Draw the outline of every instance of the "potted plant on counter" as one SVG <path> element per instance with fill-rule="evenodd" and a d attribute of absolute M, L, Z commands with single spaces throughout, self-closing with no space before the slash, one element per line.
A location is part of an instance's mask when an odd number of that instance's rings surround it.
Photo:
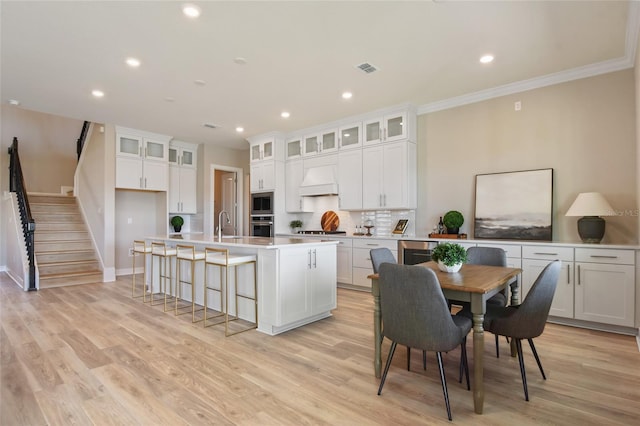
<path fill-rule="evenodd" d="M 173 227 L 175 232 L 180 232 L 181 230 L 182 225 L 184 224 L 184 219 L 180 216 L 173 216 L 170 221 L 170 222 Z"/>
<path fill-rule="evenodd" d="M 297 234 L 301 229 L 303 225 L 303 222 L 300 220 L 292 220 L 290 223 L 290 227 L 292 231 L 292 233 Z"/>
<path fill-rule="evenodd" d="M 438 266 L 441 271 L 450 273 L 459 271 L 462 265 L 467 259 L 467 254 L 464 247 L 455 243 L 440 243 L 432 250 L 431 259 L 438 263 Z"/>
<path fill-rule="evenodd" d="M 443 217 L 443 222 L 448 234 L 458 234 L 460 228 L 464 222 L 463 215 L 458 211 L 448 211 Z"/>

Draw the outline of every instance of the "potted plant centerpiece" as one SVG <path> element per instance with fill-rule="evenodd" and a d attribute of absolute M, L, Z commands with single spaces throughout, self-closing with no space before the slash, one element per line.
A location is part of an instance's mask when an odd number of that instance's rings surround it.
<path fill-rule="evenodd" d="M 458 234 L 460 228 L 464 222 L 463 215 L 458 211 L 448 211 L 443 217 L 443 222 L 448 234 Z"/>
<path fill-rule="evenodd" d="M 464 247 L 455 243 L 440 243 L 432 250 L 431 257 L 437 263 L 440 270 L 444 272 L 458 272 L 463 264 L 467 259 L 467 254 Z"/>
<path fill-rule="evenodd" d="M 297 234 L 301 229 L 303 225 L 303 222 L 300 220 L 292 220 L 290 223 L 290 227 L 292 231 L 292 233 Z"/>
<path fill-rule="evenodd" d="M 173 227 L 175 232 L 180 232 L 181 230 L 182 225 L 184 224 L 184 219 L 180 216 L 173 216 L 170 221 L 170 222 Z"/>

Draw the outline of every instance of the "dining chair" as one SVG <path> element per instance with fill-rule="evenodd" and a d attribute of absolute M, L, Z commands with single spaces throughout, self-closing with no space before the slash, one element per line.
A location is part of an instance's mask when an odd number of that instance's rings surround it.
<path fill-rule="evenodd" d="M 381 263 L 390 263 L 395 264 L 397 263 L 396 259 L 391 250 L 385 247 L 370 249 L 370 259 L 372 264 L 373 272 L 378 274 Z M 407 346 L 407 370 L 410 371 L 411 355 L 411 348 Z M 423 367 L 426 371 L 426 351 L 423 351 Z M 384 328 L 380 338 L 384 339 Z"/>
<path fill-rule="evenodd" d="M 466 373 L 467 389 L 470 390 L 466 346 L 466 337 L 472 326 L 472 321 L 463 316 L 452 316 L 436 275 L 431 269 L 419 266 L 385 263 L 380 266 L 379 279 L 381 314 L 384 326 L 384 336 L 392 341 L 378 391 L 380 395 L 388 373 L 397 344 L 436 352 L 442 389 L 447 411 L 448 419 L 452 419 L 445 374 L 442 361 L 442 352 L 448 352 L 461 345 L 461 357 Z"/>
<path fill-rule="evenodd" d="M 522 303 L 517 306 L 502 307 L 496 306 L 487 306 L 484 323 L 484 329 L 495 334 L 509 337 L 515 341 L 525 396 L 525 400 L 529 401 L 523 354 L 521 340 L 527 339 L 544 380 L 547 379 L 532 339 L 541 335 L 545 327 L 559 277 L 561 266 L 561 260 L 556 260 L 547 265 L 539 275 Z"/>

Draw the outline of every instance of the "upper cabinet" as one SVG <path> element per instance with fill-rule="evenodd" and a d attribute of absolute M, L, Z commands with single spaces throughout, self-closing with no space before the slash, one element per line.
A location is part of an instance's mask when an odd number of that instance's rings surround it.
<path fill-rule="evenodd" d="M 270 137 L 254 142 L 250 142 L 250 161 L 253 162 L 265 160 L 271 160 L 275 158 L 275 138 Z"/>
<path fill-rule="evenodd" d="M 168 160 L 170 165 L 192 168 L 196 168 L 197 158 L 197 145 L 178 141 L 171 141 L 168 151 Z"/>
<path fill-rule="evenodd" d="M 168 191 L 168 148 L 170 137 L 116 126 L 116 188 L 161 191 Z"/>
<path fill-rule="evenodd" d="M 302 138 L 298 137 L 294 137 L 296 138 L 287 139 L 286 144 L 286 151 L 287 149 L 286 156 L 287 160 L 292 159 L 299 158 L 303 155 Z"/>
<path fill-rule="evenodd" d="M 363 124 L 364 132 L 364 139 L 363 144 L 368 145 L 383 142 L 390 142 L 402 140 L 409 138 L 409 127 L 407 121 L 407 113 L 403 111 L 366 120 Z"/>
<path fill-rule="evenodd" d="M 366 210 L 389 209 L 415 209 L 417 202 L 416 187 L 417 183 L 416 152 L 416 147 L 414 143 L 404 141 L 374 147 L 364 148 L 362 152 L 362 180 L 363 184 L 362 203 L 362 208 Z"/>
<path fill-rule="evenodd" d="M 174 213 L 193 214 L 197 213 L 196 197 L 197 191 L 197 145 L 178 141 L 171 141 L 169 148 L 169 192 L 168 196 L 169 200 L 169 212 Z"/>
<path fill-rule="evenodd" d="M 333 128 L 308 135 L 304 137 L 304 155 L 309 156 L 332 153 L 338 151 L 338 129 Z"/>
<path fill-rule="evenodd" d="M 357 148 L 362 146 L 362 126 L 361 122 L 346 125 L 339 128 L 339 149 L 346 149 Z"/>

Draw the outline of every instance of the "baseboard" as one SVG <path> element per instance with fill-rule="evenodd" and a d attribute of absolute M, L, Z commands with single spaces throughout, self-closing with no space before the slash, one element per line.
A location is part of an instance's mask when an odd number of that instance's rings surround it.
<path fill-rule="evenodd" d="M 548 318 L 548 322 L 558 324 L 594 330 L 634 336 L 638 337 L 638 329 L 632 327 L 613 325 L 593 322 L 559 317 L 549 316 Z"/>

